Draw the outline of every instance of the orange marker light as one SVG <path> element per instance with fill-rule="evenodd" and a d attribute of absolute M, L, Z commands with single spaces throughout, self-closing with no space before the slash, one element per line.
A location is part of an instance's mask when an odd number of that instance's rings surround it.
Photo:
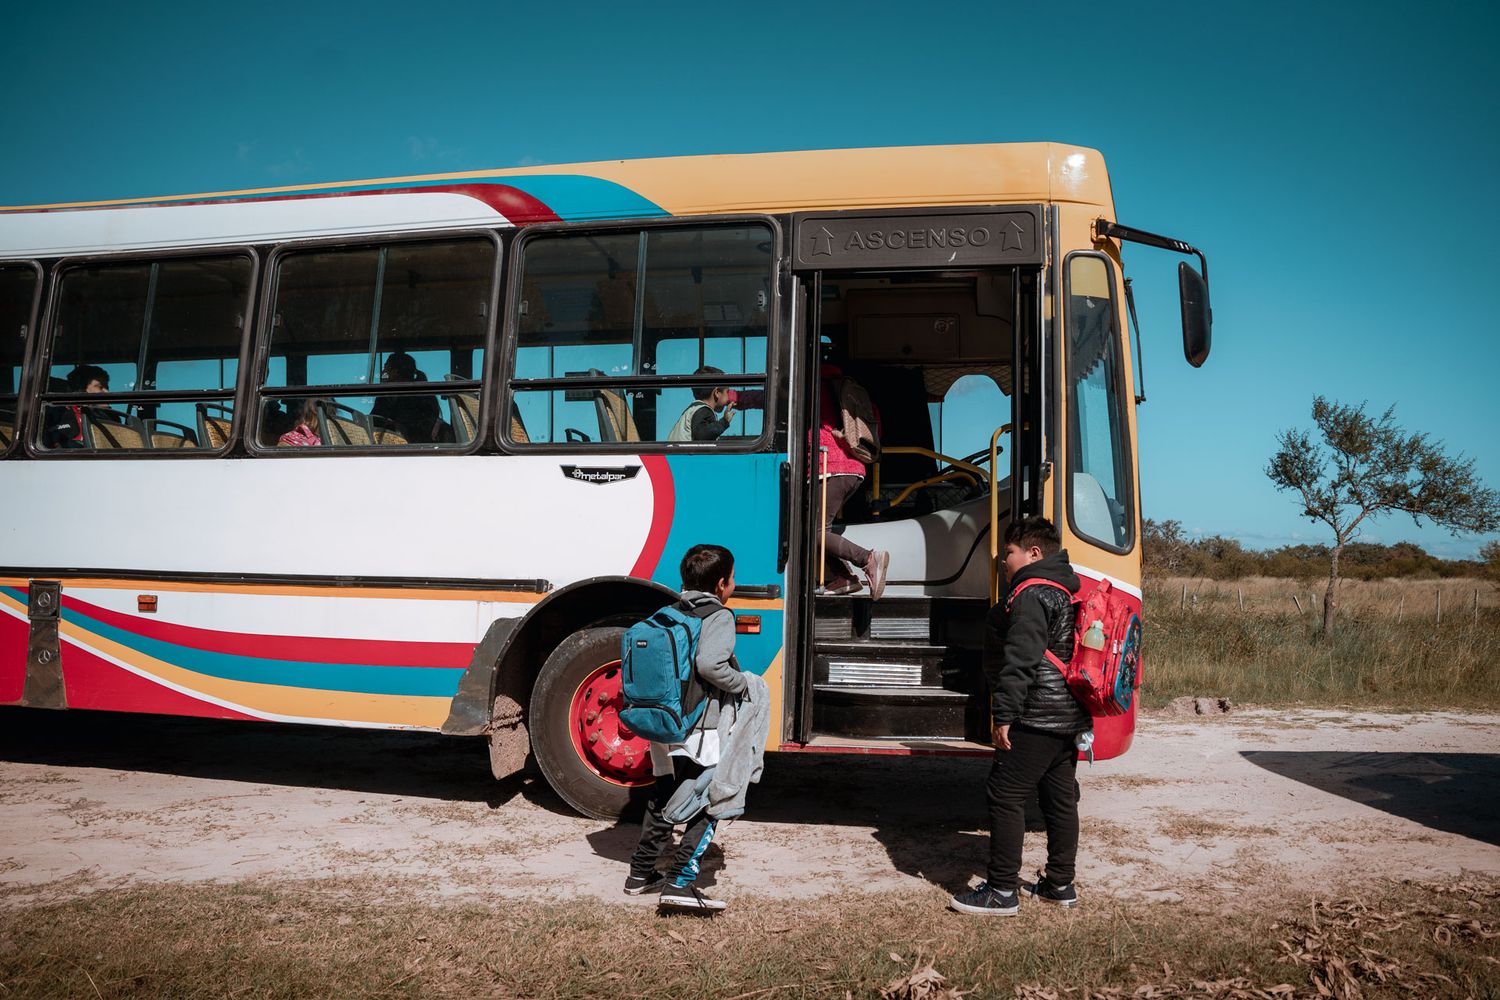
<path fill-rule="evenodd" d="M 157 595 L 138 595 L 138 613 L 147 613 L 154 614 L 157 610 Z"/>
<path fill-rule="evenodd" d="M 742 615 L 736 616 L 736 634 L 759 634 L 761 631 L 761 615 Z"/>

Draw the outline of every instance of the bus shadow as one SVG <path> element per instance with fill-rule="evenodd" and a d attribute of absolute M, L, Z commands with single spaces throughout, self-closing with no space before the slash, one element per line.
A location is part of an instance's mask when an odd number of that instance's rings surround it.
<path fill-rule="evenodd" d="M 1475 753 L 1403 752 L 1244 751 L 1241 755 L 1250 763 L 1287 778 L 1437 830 L 1500 846 L 1500 800 L 1490 791 L 1500 783 L 1500 755 Z"/>
<path fill-rule="evenodd" d="M 553 812 L 572 815 L 544 782 L 520 777 L 497 783 L 490 774 L 484 741 L 423 732 L 405 732 L 101 712 L 63 712 L 7 707 L 0 708 L 0 761 L 132 771 L 296 787 L 322 788 L 452 801 L 483 802 L 496 809 L 519 796 Z"/>

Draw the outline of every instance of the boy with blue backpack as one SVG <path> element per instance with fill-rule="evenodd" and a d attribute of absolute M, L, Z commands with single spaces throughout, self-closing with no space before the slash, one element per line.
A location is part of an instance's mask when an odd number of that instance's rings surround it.
<path fill-rule="evenodd" d="M 695 886 L 702 859 L 717 829 L 705 805 L 686 819 L 686 830 L 665 878 L 654 868 L 659 855 L 671 841 L 674 824 L 664 813 L 680 786 L 697 781 L 720 763 L 719 717 L 726 696 L 737 697 L 745 693 L 749 683 L 734 656 L 735 616 L 725 605 L 734 590 L 734 557 L 726 547 L 702 544 L 691 547 L 681 561 L 682 599 L 627 632 L 623 652 L 627 707 L 620 717 L 632 730 L 651 740 L 651 754 L 656 782 L 643 819 L 639 844 L 632 857 L 624 891 L 631 896 L 659 890 L 659 906 L 665 909 L 719 911 L 727 904 L 707 896 Z M 632 677 L 632 656 L 645 660 L 658 647 L 666 652 L 693 649 L 691 670 L 683 663 L 681 685 L 654 698 L 640 691 L 644 683 Z"/>

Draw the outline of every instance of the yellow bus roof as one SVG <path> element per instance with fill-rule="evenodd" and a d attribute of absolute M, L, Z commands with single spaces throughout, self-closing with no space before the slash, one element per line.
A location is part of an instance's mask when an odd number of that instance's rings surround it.
<path fill-rule="evenodd" d="M 4 211 L 96 208 L 223 199 L 294 197 L 375 187 L 493 181 L 531 176 L 593 177 L 625 187 L 673 216 L 713 214 L 1048 202 L 1074 202 L 1098 206 L 1113 214 L 1112 194 L 1102 154 L 1090 148 L 1046 142 L 1027 142 L 707 155 L 532 166 L 281 187 L 59 204 L 3 207 Z"/>

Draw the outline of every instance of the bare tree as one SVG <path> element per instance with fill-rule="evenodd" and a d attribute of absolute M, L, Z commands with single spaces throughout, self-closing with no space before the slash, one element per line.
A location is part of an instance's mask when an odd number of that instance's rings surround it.
<path fill-rule="evenodd" d="M 1340 556 L 1366 520 L 1394 512 L 1409 514 L 1418 526 L 1425 519 L 1456 534 L 1490 532 L 1500 525 L 1500 493 L 1485 487 L 1475 473 L 1473 459 L 1447 456 L 1442 446 L 1420 433 L 1408 434 L 1394 423 L 1392 407 L 1376 418 L 1365 413 L 1365 405 L 1351 406 L 1315 397 L 1311 414 L 1322 439 L 1316 442 L 1309 431 L 1288 429 L 1278 435 L 1279 448 L 1265 472 L 1279 490 L 1295 490 L 1300 496 L 1306 517 L 1327 524 L 1334 532 L 1328 583 L 1323 602 L 1323 634 L 1331 635 L 1337 603 Z"/>

